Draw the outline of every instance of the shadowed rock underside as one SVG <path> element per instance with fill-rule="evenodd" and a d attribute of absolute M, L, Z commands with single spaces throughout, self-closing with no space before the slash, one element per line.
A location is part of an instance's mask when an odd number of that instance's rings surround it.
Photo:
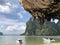
<path fill-rule="evenodd" d="M 47 21 L 50 21 L 52 19 L 56 19 L 60 20 L 60 1 L 58 0 L 21 0 L 20 4 L 24 7 L 25 10 L 29 12 L 32 16 L 32 21 L 36 19 L 36 16 L 39 20 L 40 24 L 43 24 L 46 18 Z"/>

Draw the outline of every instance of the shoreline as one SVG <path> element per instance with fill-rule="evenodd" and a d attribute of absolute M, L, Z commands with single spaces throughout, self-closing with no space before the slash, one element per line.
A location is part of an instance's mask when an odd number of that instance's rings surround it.
<path fill-rule="evenodd" d="M 41 45 L 60 45 L 60 42 L 56 42 L 58 43 L 45 43 Z"/>

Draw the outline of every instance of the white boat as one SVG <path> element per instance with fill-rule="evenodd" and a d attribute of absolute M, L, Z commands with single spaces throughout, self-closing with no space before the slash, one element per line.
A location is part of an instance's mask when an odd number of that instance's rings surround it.
<path fill-rule="evenodd" d="M 43 38 L 43 42 L 45 43 L 49 43 L 54 42 L 56 41 L 52 38 Z"/>

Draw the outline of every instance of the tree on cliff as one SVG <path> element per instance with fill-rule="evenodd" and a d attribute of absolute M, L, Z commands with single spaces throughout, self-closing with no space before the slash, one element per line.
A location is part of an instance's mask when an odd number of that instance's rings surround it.
<path fill-rule="evenodd" d="M 44 25 L 40 33 L 42 34 L 40 35 L 48 35 L 49 36 L 58 35 L 58 31 L 56 25 L 55 24 L 50 22 L 46 22 L 45 24 L 44 22 Z"/>
<path fill-rule="evenodd" d="M 35 35 L 36 31 L 36 26 L 35 22 L 32 22 L 31 19 L 30 17 L 30 19 L 26 24 L 27 28 L 26 29 L 26 33 L 27 31 L 28 35 Z"/>
<path fill-rule="evenodd" d="M 26 24 L 27 28 L 26 26 L 26 31 L 24 32 L 28 35 L 51 35 L 49 36 L 55 35 L 59 35 L 60 32 L 59 31 L 57 28 L 56 24 L 51 22 L 46 21 L 44 24 L 44 25 L 41 26 L 38 22 L 37 18 L 34 22 L 31 21 L 31 17 L 30 19 Z"/>

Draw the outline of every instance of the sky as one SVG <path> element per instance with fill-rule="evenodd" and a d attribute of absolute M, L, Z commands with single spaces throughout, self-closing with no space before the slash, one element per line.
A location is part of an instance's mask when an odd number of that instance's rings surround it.
<path fill-rule="evenodd" d="M 20 0 L 0 0 L 0 32 L 3 32 L 5 34 L 21 34 L 25 32 L 26 26 L 26 22 L 30 19 L 31 15 L 27 12 L 24 10 L 24 9 L 19 3 Z"/>

